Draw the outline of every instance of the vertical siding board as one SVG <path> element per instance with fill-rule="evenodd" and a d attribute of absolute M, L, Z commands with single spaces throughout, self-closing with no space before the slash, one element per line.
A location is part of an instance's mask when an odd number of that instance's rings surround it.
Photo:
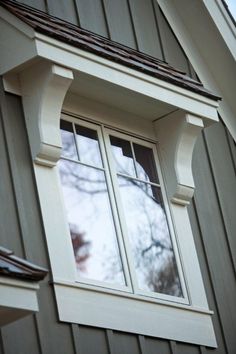
<path fill-rule="evenodd" d="M 76 0 L 77 10 L 79 15 L 80 21 L 80 26 L 85 29 L 89 30 L 105 37 L 108 37 L 108 31 L 106 21 L 104 14 L 103 7 L 101 0 Z"/>
<path fill-rule="evenodd" d="M 34 319 L 33 316 L 28 316 L 23 319 L 13 323 L 7 326 L 3 327 L 2 332 L 3 346 L 4 344 L 5 354 L 24 354 L 29 353 L 40 354 L 39 344 L 38 342 L 37 333 L 35 329 Z"/>
<path fill-rule="evenodd" d="M 98 328 L 84 326 L 80 326 L 79 329 L 79 335 L 81 354 L 109 354 L 108 346 L 107 341 L 106 330 Z"/>
<path fill-rule="evenodd" d="M 192 232 L 193 230 L 194 239 L 198 255 L 199 262 L 206 292 L 209 307 L 214 313 L 213 317 L 212 317 L 218 348 L 214 353 L 221 354 L 225 354 L 227 353 L 225 345 L 225 340 L 223 336 L 222 325 L 219 315 L 214 288 L 212 282 L 211 276 L 209 270 L 209 266 L 207 262 L 206 252 L 204 246 L 202 235 L 197 214 L 194 199 L 188 208 L 188 211 L 191 222 Z M 198 145 L 202 145 L 200 140 L 197 144 L 197 149 L 203 148 Z M 198 168 L 195 163 L 194 167 Z"/>
<path fill-rule="evenodd" d="M 140 353 L 143 354 L 148 354 L 146 346 L 146 341 L 144 336 L 142 335 L 138 335 L 138 340 L 140 349 Z"/>
<path fill-rule="evenodd" d="M 195 354 L 200 354 L 200 348 L 197 346 L 192 345 L 183 343 L 177 343 L 177 350 L 176 354 L 190 354 L 188 353 Z"/>
<path fill-rule="evenodd" d="M 232 161 L 230 148 L 223 123 L 219 123 L 205 130 L 206 142 L 207 146 L 214 178 L 220 206 L 224 221 L 229 248 L 229 252 L 231 256 L 234 269 L 235 274 L 236 272 L 236 236 L 235 238 L 236 222 L 235 214 L 236 208 L 236 197 L 235 199 L 236 185 L 235 170 Z"/>
<path fill-rule="evenodd" d="M 44 281 L 40 283 L 40 288 L 38 294 L 39 307 L 40 311 L 36 314 L 39 337 L 42 350 L 42 354 L 66 354 L 75 354 L 71 325 L 65 323 L 59 322 L 56 306 L 54 295 L 52 287 L 48 283 L 48 281 Z"/>
<path fill-rule="evenodd" d="M 159 40 L 157 27 L 156 26 L 156 22 L 153 11 L 152 4 L 151 0 L 130 0 L 130 7 L 132 15 L 136 36 L 138 44 L 138 49 L 143 52 L 155 57 L 162 59 L 162 52 Z"/>
<path fill-rule="evenodd" d="M 165 57 L 165 60 L 170 64 L 176 68 L 190 74 L 190 70 L 189 68 L 188 61 L 182 49 L 170 27 L 159 7 L 156 2 L 155 7 L 156 17 L 158 22 L 160 33 L 162 43 Z"/>
<path fill-rule="evenodd" d="M 24 243 L 24 249 L 27 259 L 43 266 L 48 266 L 48 262 L 45 253 L 45 247 L 44 234 L 42 229 L 41 218 L 36 192 L 33 173 L 32 160 L 30 155 L 26 131 L 21 103 L 19 97 L 10 94 L 6 94 L 6 101 L 8 109 L 8 117 L 5 123 L 11 168 L 13 177 L 13 183 L 15 192 L 17 209 L 18 211 L 23 245 Z"/>
<path fill-rule="evenodd" d="M 19 222 L 17 210 L 16 211 L 15 196 L 12 180 L 13 176 L 10 167 L 10 158 L 9 151 L 7 147 L 7 140 L 6 123 L 8 120 L 8 112 L 6 100 L 1 80 L 0 85 L 0 169 L 1 173 L 0 194 L 1 205 L 0 214 L 0 245 L 10 249 L 14 251 L 18 256 L 22 257 L 24 254 L 20 234 Z"/>
<path fill-rule="evenodd" d="M 223 329 L 227 344 L 228 351 L 231 352 L 236 348 L 236 321 L 233 309 L 235 309 L 236 287 L 235 278 L 232 272 L 232 265 L 226 240 L 225 230 L 222 221 L 222 217 L 217 198 L 214 182 L 212 178 L 212 172 L 210 168 L 209 163 L 203 143 L 198 145 L 202 149 L 198 148 L 194 156 L 194 164 L 196 173 L 194 174 L 196 187 L 195 199 L 197 211 L 205 248 L 213 285 L 215 290 L 216 298 Z"/>
<path fill-rule="evenodd" d="M 26 5 L 28 5 L 42 11 L 46 12 L 46 5 L 44 0 L 21 0 L 20 2 Z"/>
<path fill-rule="evenodd" d="M 169 341 L 155 338 L 147 337 L 145 342 L 146 344 L 146 350 L 147 354 L 156 354 L 157 352 L 163 354 L 171 354 L 171 350 Z"/>
<path fill-rule="evenodd" d="M 132 26 L 127 0 L 121 0 L 117 1 L 109 0 L 103 0 L 104 5 L 108 24 L 109 28 L 110 38 L 115 41 L 128 46 L 129 47 L 136 49 L 135 37 Z"/>
<path fill-rule="evenodd" d="M 107 329 L 106 332 L 107 339 L 108 349 L 109 354 L 114 354 L 115 351 L 114 346 L 113 331 L 109 329 Z"/>
<path fill-rule="evenodd" d="M 226 130 L 227 137 L 230 149 L 231 154 L 232 162 L 234 166 L 235 173 L 236 175 L 236 144 L 227 128 L 225 128 Z"/>
<path fill-rule="evenodd" d="M 49 14 L 63 19 L 63 20 L 67 21 L 76 25 L 79 23 L 76 10 L 75 5 L 73 0 L 62 0 L 58 1 L 52 0 L 47 0 L 47 5 Z"/>
<path fill-rule="evenodd" d="M 119 353 L 126 354 L 140 354 L 140 349 L 138 341 L 137 335 L 130 334 L 119 332 L 113 332 L 114 333 L 113 337 L 114 339 L 114 346 L 115 350 L 114 354 L 121 354 Z"/>
<path fill-rule="evenodd" d="M 74 346 L 75 354 L 82 354 L 82 353 L 80 349 L 80 345 L 79 330 L 79 325 L 76 324 L 72 324 L 71 326 L 73 341 Z"/>

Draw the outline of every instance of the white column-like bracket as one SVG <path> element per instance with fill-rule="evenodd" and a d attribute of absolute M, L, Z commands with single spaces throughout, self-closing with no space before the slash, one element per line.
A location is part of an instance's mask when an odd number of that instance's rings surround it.
<path fill-rule="evenodd" d="M 195 187 L 192 172 L 192 158 L 194 146 L 198 136 L 204 126 L 203 119 L 186 112 L 179 110 L 155 122 L 156 131 L 159 143 L 159 148 L 162 159 L 162 164 L 167 185 L 167 191 L 170 201 L 182 205 L 188 205 L 193 197 Z"/>
<path fill-rule="evenodd" d="M 60 125 L 60 116 L 65 95 L 73 79 L 73 73 L 71 70 L 53 63 L 42 61 L 37 66 L 33 65 L 25 70 L 19 75 L 22 97 L 23 106 L 31 151 L 33 159 L 36 163 L 51 167 L 55 166 L 60 157 L 61 151 L 61 141 L 59 125 Z"/>

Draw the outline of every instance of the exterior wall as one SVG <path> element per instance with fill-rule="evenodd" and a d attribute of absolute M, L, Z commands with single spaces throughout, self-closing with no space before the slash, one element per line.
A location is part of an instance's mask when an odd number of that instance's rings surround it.
<path fill-rule="evenodd" d="M 215 313 L 213 319 L 219 348 L 216 350 L 159 339 L 118 332 L 110 330 L 67 324 L 58 322 L 55 302 L 49 276 L 41 285 L 39 296 L 40 312 L 1 329 L 0 344 L 0 354 L 55 354 L 155 354 L 201 354 L 205 353 L 232 354 L 236 353 L 236 326 L 235 309 L 236 287 L 235 283 L 236 263 L 236 242 L 235 238 L 236 222 L 235 214 L 236 204 L 234 193 L 236 189 L 236 146 L 223 124 L 219 123 L 205 130 L 195 147 L 193 166 L 196 188 L 195 196 L 189 211 L 210 307 Z M 0 169 L 1 173 L 0 194 L 1 199 L 0 220 L 0 244 L 13 250 L 16 254 L 45 267 L 50 268 L 36 190 L 20 97 L 4 93 L 1 87 L 0 92 Z M 122 43 L 168 61 L 172 65 L 189 73 L 193 72 L 189 63 L 155 2 L 144 0 L 119 0 L 119 7 L 117 1 L 107 0 L 65 0 L 61 1 L 47 0 L 47 4 L 42 0 L 24 0 L 23 2 L 58 16 Z M 119 21 L 123 21 L 121 27 Z"/>

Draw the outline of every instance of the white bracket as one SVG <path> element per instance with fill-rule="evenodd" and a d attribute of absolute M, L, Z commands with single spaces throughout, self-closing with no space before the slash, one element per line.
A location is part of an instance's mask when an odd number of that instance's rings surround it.
<path fill-rule="evenodd" d="M 51 167 L 55 166 L 60 157 L 61 150 L 60 123 L 60 115 L 65 95 L 73 79 L 73 72 L 69 69 L 57 65 L 53 63 L 45 62 L 39 62 L 36 67 L 33 65 L 25 70 L 19 75 L 22 97 L 23 106 L 29 138 L 30 146 L 33 159 L 37 163 Z"/>
<path fill-rule="evenodd" d="M 195 143 L 199 134 L 204 126 L 202 118 L 183 111 L 179 110 L 155 122 L 155 125 L 158 139 L 160 152 L 162 159 L 163 170 L 168 187 L 167 192 L 171 201 L 178 204 L 185 205 L 189 204 L 194 193 L 194 182 L 192 172 L 192 156 Z"/>

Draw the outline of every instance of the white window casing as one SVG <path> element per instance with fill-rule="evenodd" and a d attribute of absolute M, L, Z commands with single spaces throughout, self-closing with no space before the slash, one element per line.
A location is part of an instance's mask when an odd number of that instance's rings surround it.
<path fill-rule="evenodd" d="M 194 184 L 191 167 L 193 149 L 197 138 L 203 127 L 217 121 L 217 103 L 213 100 L 107 60 L 39 34 L 18 24 L 18 48 L 21 40 L 25 55 L 11 59 L 8 55 L 0 72 L 5 75 L 5 89 L 21 95 L 32 156 L 34 161 L 34 168 L 53 277 L 53 282 L 60 321 L 96 326 L 215 347 L 216 341 L 211 317 L 213 312 L 209 310 L 193 238 L 187 207 L 194 193 Z M 67 220 L 57 166 L 61 149 L 60 127 L 61 111 L 64 116 L 83 117 L 92 121 L 101 123 L 123 132 L 151 140 L 157 144 L 164 183 L 167 194 L 167 201 L 188 295 L 188 303 L 167 300 L 163 298 L 148 298 L 143 296 L 77 282 L 74 257 Z M 87 80 L 99 88 L 99 92 L 87 90 L 81 85 Z M 108 94 L 108 101 L 98 102 L 101 97 L 95 96 L 104 92 Z M 10 32 L 13 28 L 9 17 L 5 25 Z M 146 108 L 137 114 L 136 103 Z M 15 43 L 7 43 L 10 52 Z M 150 111 L 146 115 L 145 110 L 150 104 Z"/>

